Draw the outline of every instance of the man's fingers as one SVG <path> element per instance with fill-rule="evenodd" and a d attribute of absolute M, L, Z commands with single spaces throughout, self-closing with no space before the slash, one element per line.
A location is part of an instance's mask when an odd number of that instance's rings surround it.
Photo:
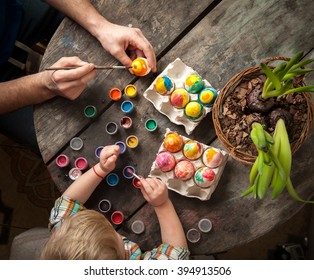
<path fill-rule="evenodd" d="M 82 78 L 91 72 L 92 72 L 95 66 L 92 64 L 86 64 L 75 69 L 69 70 L 60 70 L 54 71 L 53 76 L 54 79 L 56 83 L 72 81 L 78 80 Z"/>

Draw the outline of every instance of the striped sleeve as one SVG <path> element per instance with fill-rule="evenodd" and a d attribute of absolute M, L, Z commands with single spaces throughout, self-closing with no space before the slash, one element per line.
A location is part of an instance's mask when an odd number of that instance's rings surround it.
<path fill-rule="evenodd" d="M 85 209 L 84 205 L 77 201 L 65 196 L 62 196 L 56 200 L 54 206 L 51 211 L 48 227 L 51 231 L 60 226 L 64 220 L 66 218 L 84 209 Z"/>
<path fill-rule="evenodd" d="M 161 244 L 161 245 L 154 249 L 150 251 L 146 252 L 142 255 L 142 259 L 147 260 L 188 260 L 189 258 L 190 253 L 188 249 L 186 249 L 179 247 L 175 247 L 168 244 Z"/>

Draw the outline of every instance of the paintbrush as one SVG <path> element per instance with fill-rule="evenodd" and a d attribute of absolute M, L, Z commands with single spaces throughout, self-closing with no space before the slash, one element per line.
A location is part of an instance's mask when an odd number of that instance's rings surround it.
<path fill-rule="evenodd" d="M 99 66 L 95 65 L 94 69 L 99 70 L 117 69 L 129 69 L 133 67 L 131 66 L 115 66 L 117 65 L 111 66 Z M 74 67 L 70 66 L 72 67 L 51 67 L 44 69 L 47 70 L 70 70 L 75 69 L 79 67 L 82 67 L 80 66 L 72 66 Z"/>
<path fill-rule="evenodd" d="M 141 179 L 141 177 L 135 173 L 133 171 L 131 168 L 127 168 L 126 171 L 131 174 L 136 178 L 139 180 Z"/>

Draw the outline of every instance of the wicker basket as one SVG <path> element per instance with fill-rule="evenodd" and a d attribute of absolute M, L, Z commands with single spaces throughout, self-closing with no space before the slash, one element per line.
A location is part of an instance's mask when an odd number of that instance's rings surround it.
<path fill-rule="evenodd" d="M 258 66 L 249 68 L 233 76 L 223 88 L 220 92 L 218 96 L 213 107 L 212 114 L 214 126 L 217 135 L 219 139 L 230 154 L 234 159 L 243 163 L 250 165 L 254 163 L 256 156 L 248 154 L 238 149 L 231 144 L 223 132 L 221 126 L 220 120 L 222 117 L 222 112 L 224 103 L 227 96 L 231 94 L 237 85 L 239 85 L 242 79 L 259 74 L 263 74 L 261 68 Z M 305 98 L 307 105 L 307 121 L 304 126 L 301 136 L 298 140 L 293 142 L 291 146 L 292 152 L 293 154 L 298 150 L 305 140 L 311 131 L 313 122 L 314 106 L 311 93 L 304 93 Z M 264 63 L 268 64 L 272 61 L 283 60 L 288 61 L 290 58 L 282 57 L 273 57 L 266 59 Z M 299 83 L 299 86 L 304 86 L 304 82 L 302 77 L 297 83 Z"/>

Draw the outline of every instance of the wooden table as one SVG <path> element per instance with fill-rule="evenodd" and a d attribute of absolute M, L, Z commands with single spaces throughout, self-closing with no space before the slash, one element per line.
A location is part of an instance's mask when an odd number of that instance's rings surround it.
<path fill-rule="evenodd" d="M 313 0 L 255 1 L 248 0 L 238 1 L 229 0 L 215 1 L 210 0 L 186 1 L 177 0 L 169 1 L 150 1 L 149 6 L 146 1 L 123 1 L 117 6 L 113 0 L 107 1 L 93 1 L 100 12 L 109 20 L 118 24 L 140 28 L 153 45 L 157 56 L 159 73 L 170 63 L 178 57 L 211 83 L 216 89 L 221 89 L 232 76 L 243 69 L 258 65 L 264 58 L 280 55 L 290 57 L 298 51 L 310 52 L 313 48 L 314 29 L 310 28 L 314 13 Z M 140 145 L 135 149 L 130 149 L 118 159 L 116 173 L 120 174 L 123 167 L 128 164 L 135 166 L 138 173 L 147 176 L 163 138 L 167 127 L 187 137 L 184 128 L 171 123 L 167 117 L 161 114 L 142 95 L 158 74 L 137 78 L 126 71 L 115 70 L 101 72 L 76 101 L 69 101 L 62 98 L 56 98 L 36 107 L 34 115 L 37 137 L 43 158 L 59 190 L 63 192 L 71 183 L 66 172 L 55 165 L 55 158 L 61 153 L 67 154 L 73 164 L 76 157 L 83 156 L 88 159 L 90 166 L 97 162 L 94 152 L 97 146 L 112 144 L 119 140 L 124 140 L 127 135 L 134 134 L 140 137 Z M 189 245 L 192 255 L 211 254 L 221 252 L 246 243 L 263 235 L 291 217 L 304 206 L 293 199 L 284 192 L 277 201 L 266 199 L 261 201 L 250 198 L 240 198 L 240 193 L 248 187 L 248 176 L 250 168 L 234 160 L 230 156 L 218 186 L 210 199 L 206 201 L 185 197 L 170 190 L 170 196 L 186 231 L 191 228 L 197 228 L 197 224 L 200 219 L 206 217 L 213 222 L 213 230 L 207 234 L 202 233 L 200 242 Z M 158 222 L 151 206 L 146 203 L 139 190 L 133 187 L 130 180 L 125 179 L 121 175 L 119 186 L 109 187 L 103 181 L 86 204 L 89 208 L 96 209 L 99 201 L 106 198 L 112 202 L 113 210 L 121 210 L 127 219 L 117 228 L 119 232 L 140 245 L 142 249 L 149 250 L 161 242 Z M 106 53 L 92 36 L 71 20 L 65 19 L 50 42 L 43 59 L 41 70 L 64 56 L 78 55 L 83 60 L 100 64 L 113 65 L 118 63 L 115 59 Z M 313 149 L 314 133 L 309 138 L 294 156 L 292 174 L 292 180 L 298 192 L 305 200 L 313 197 L 314 165 Z M 108 93 L 110 88 L 115 87 L 122 89 L 130 83 L 137 87 L 139 95 L 134 101 L 135 111 L 132 116 L 134 123 L 130 131 L 120 129 L 118 134 L 111 136 L 105 133 L 105 124 L 110 121 L 117 122 L 124 115 L 120 109 L 121 102 L 113 102 L 109 100 Z M 216 137 L 210 113 L 188 137 L 208 145 L 223 148 Z M 130 226 L 137 219 L 143 220 L 146 228 L 145 233 L 138 235 L 132 233 Z M 76 136 L 82 137 L 84 144 L 82 151 L 73 151 L 69 146 L 70 139 Z M 95 105 L 99 113 L 95 119 L 89 119 L 84 116 L 83 108 L 89 104 Z M 158 130 L 152 133 L 146 131 L 144 124 L 148 118 L 155 118 L 158 122 Z M 314 74 L 305 81 L 314 84 Z"/>

